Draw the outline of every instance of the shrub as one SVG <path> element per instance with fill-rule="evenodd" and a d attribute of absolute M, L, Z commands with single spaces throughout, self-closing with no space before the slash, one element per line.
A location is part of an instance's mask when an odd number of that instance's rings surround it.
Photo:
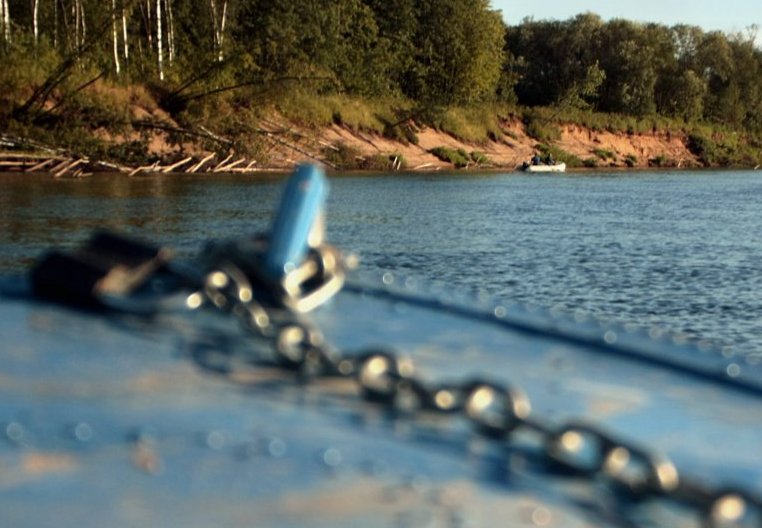
<path fill-rule="evenodd" d="M 388 124 L 398 121 L 392 108 L 400 105 L 404 106 L 404 102 L 381 99 L 377 100 L 370 100 L 338 94 L 330 95 L 322 95 L 301 90 L 286 90 L 279 98 L 275 106 L 282 115 L 293 122 L 306 126 L 316 128 L 333 124 L 341 125 L 356 131 L 366 131 L 381 134 L 386 134 Z"/>
<path fill-rule="evenodd" d="M 452 149 L 445 147 L 436 147 L 428 151 L 441 160 L 452 164 L 457 168 L 462 168 L 466 167 L 470 164 L 471 160 L 470 156 L 463 149 Z"/>
<path fill-rule="evenodd" d="M 371 171 L 380 171 L 399 170 L 407 168 L 407 162 L 401 154 L 393 153 L 388 155 L 380 154 L 369 157 L 360 163 L 359 168 Z"/>
<path fill-rule="evenodd" d="M 385 122 L 382 134 L 382 136 L 393 141 L 396 141 L 406 145 L 411 144 L 417 145 L 419 141 L 414 125 L 409 122 L 396 122 L 398 123 Z"/>
<path fill-rule="evenodd" d="M 345 170 L 359 168 L 364 160 L 360 154 L 360 151 L 354 147 L 342 142 L 338 144 L 336 148 L 326 148 L 323 153 L 326 160 L 335 166 L 338 170 Z"/>
<path fill-rule="evenodd" d="M 593 149 L 592 153 L 600 159 L 604 161 L 610 160 L 614 160 L 616 158 L 616 154 L 612 151 L 604 149 L 600 149 L 596 148 L 597 149 Z"/>
<path fill-rule="evenodd" d="M 547 118 L 543 116 L 541 111 L 537 109 L 533 109 L 524 113 L 523 120 L 525 127 L 525 131 L 528 136 L 544 143 L 548 143 L 559 140 L 561 136 L 560 129 Z"/>
<path fill-rule="evenodd" d="M 436 128 L 447 133 L 461 140 L 476 143 L 481 143 L 488 139 L 494 141 L 498 140 L 503 136 L 499 121 L 497 108 L 486 105 L 481 106 L 474 106 L 452 107 L 445 110 L 436 115 L 436 119 L 430 124 Z"/>
<path fill-rule="evenodd" d="M 688 135 L 687 147 L 691 153 L 697 156 L 704 165 L 709 166 L 718 162 L 722 156 L 722 150 L 717 143 L 710 138 L 698 133 L 693 133 Z"/>
<path fill-rule="evenodd" d="M 470 159 L 477 165 L 485 165 L 491 163 L 491 161 L 488 156 L 484 153 L 476 151 L 470 152 Z"/>

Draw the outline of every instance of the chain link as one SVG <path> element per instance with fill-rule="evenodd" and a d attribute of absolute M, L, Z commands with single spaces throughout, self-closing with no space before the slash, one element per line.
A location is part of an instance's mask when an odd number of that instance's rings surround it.
<path fill-rule="evenodd" d="M 559 425 L 532 412 L 529 398 L 520 389 L 483 379 L 470 380 L 460 383 L 430 383 L 419 377 L 411 360 L 386 349 L 369 349 L 350 354 L 336 350 L 327 343 L 320 332 L 297 317 L 292 308 L 300 303 L 293 299 L 282 304 L 288 308 L 283 315 L 267 309 L 254 298 L 251 283 L 240 269 L 226 262 L 207 274 L 202 294 L 213 307 L 235 314 L 251 335 L 267 340 L 272 350 L 274 363 L 284 370 L 296 373 L 304 379 L 335 377 L 350 379 L 355 382 L 363 399 L 412 416 L 422 412 L 460 416 L 471 422 L 476 432 L 485 438 L 510 443 L 512 434 L 522 430 L 539 434 L 543 457 L 550 467 L 564 473 L 605 482 L 631 500 L 642 501 L 654 498 L 669 499 L 694 511 L 705 528 L 762 527 L 762 500 L 747 490 L 736 488 L 715 489 L 680 473 L 670 460 L 654 451 L 616 437 L 595 424 L 573 421 Z M 338 260 L 336 250 L 323 248 L 312 253 L 314 274 L 308 277 L 313 295 L 325 281 L 336 281 L 343 272 L 335 267 Z M 337 291 L 335 282 L 331 286 L 331 294 Z"/>

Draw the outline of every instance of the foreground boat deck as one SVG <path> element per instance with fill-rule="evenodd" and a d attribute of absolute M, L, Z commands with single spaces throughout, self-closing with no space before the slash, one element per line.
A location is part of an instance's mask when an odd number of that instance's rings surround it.
<path fill-rule="evenodd" d="M 0 444 L 0 510 L 8 527 L 166 526 L 492 526 L 497 518 L 512 526 L 699 526 L 699 513 L 667 499 L 628 501 L 598 478 L 564 475 L 542 458 L 542 437 L 521 427 L 507 439 L 495 441 L 476 434 L 466 419 L 364 402 L 355 383 L 337 378 L 309 381 L 258 360 L 268 355 L 266 344 L 251 340 L 230 317 L 212 312 L 169 313 L 150 318 L 79 311 L 30 299 L 13 279 L 5 279 L 0 297 L 5 340 L 0 350 L 0 421 L 4 437 Z M 388 276 L 356 278 L 336 299 L 309 318 L 339 350 L 393 349 L 413 360 L 419 378 L 441 383 L 475 379 L 520 386 L 532 402 L 533 414 L 558 426 L 582 420 L 669 456 L 685 477 L 718 488 L 731 484 L 758 493 L 762 488 L 762 467 L 758 455 L 762 432 L 762 375 L 759 368 L 715 353 L 598 324 L 571 320 L 494 301 L 457 298 L 446 292 L 424 292 L 400 278 Z"/>

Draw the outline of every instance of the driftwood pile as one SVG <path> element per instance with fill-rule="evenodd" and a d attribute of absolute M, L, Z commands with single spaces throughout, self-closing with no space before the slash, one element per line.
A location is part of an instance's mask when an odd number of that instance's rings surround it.
<path fill-rule="evenodd" d="M 233 141 L 218 135 L 202 126 L 192 129 L 183 129 L 165 124 L 152 122 L 133 122 L 137 128 L 177 133 L 190 137 L 199 137 L 217 144 L 221 152 L 185 157 L 181 159 L 174 158 L 140 166 L 125 166 L 120 164 L 91 159 L 26 139 L 0 133 L 0 172 L 43 172 L 56 178 L 67 177 L 72 178 L 85 177 L 97 172 L 118 172 L 132 176 L 143 173 L 251 173 L 266 170 L 287 170 L 307 159 L 320 163 L 331 169 L 337 169 L 337 164 L 331 160 L 340 159 L 343 154 L 338 146 L 324 141 L 320 136 L 309 131 L 297 129 L 289 123 L 280 122 L 276 119 L 262 119 L 255 133 L 265 141 L 262 156 L 267 159 L 264 165 L 257 160 L 236 155 Z M 392 156 L 389 161 L 391 170 L 400 170 L 403 162 L 400 156 Z M 358 166 L 367 160 L 356 154 L 354 161 Z"/>
<path fill-rule="evenodd" d="M 131 167 L 75 155 L 59 149 L 55 149 L 29 140 L 0 134 L 0 172 L 46 173 L 56 178 L 66 177 L 73 178 L 87 177 L 96 172 L 118 172 L 132 176 L 143 173 L 249 173 L 276 168 L 282 165 L 285 169 L 308 157 L 332 168 L 336 168 L 321 155 L 321 151 L 328 149 L 337 150 L 334 146 L 319 142 L 274 123 L 268 123 L 268 127 L 258 131 L 270 146 L 267 153 L 270 159 L 266 167 L 262 167 L 257 160 L 225 153 L 220 156 L 216 153 L 200 156 L 188 156 L 180 160 L 159 162 L 136 167 Z M 296 156 L 282 155 L 289 151 L 294 152 Z M 206 135 L 213 134 L 202 128 Z"/>
<path fill-rule="evenodd" d="M 215 161 L 216 154 L 212 153 L 200 159 L 200 160 L 191 156 L 170 164 L 162 165 L 157 162 L 153 164 L 134 168 L 123 168 L 122 172 L 126 172 L 131 176 L 142 172 L 153 173 L 195 173 L 199 172 L 210 173 L 250 173 L 261 170 L 257 165 L 257 161 L 248 159 L 244 157 L 235 159 L 232 153 L 219 162 Z"/>
<path fill-rule="evenodd" d="M 221 161 L 215 161 L 216 154 L 211 154 L 199 160 L 192 157 L 187 157 L 174 163 L 163 165 L 158 163 L 137 167 L 129 167 L 107 162 L 90 160 L 84 157 L 74 157 L 61 155 L 32 153 L 0 152 L 0 172 L 20 172 L 29 173 L 40 172 L 49 174 L 57 178 L 64 177 L 77 178 L 90 176 L 95 172 L 118 172 L 127 174 L 131 176 L 141 173 L 169 173 L 173 172 L 192 173 L 200 172 L 213 173 L 248 173 L 260 170 L 256 161 L 245 158 L 234 159 L 231 154 Z"/>

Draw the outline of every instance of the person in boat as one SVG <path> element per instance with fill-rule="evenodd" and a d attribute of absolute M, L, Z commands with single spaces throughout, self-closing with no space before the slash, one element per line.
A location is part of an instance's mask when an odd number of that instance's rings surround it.
<path fill-rule="evenodd" d="M 553 159 L 552 154 L 548 153 L 545 162 L 548 165 L 553 165 L 555 164 L 555 160 Z"/>
<path fill-rule="evenodd" d="M 540 165 L 541 163 L 541 158 L 539 154 L 540 153 L 535 153 L 531 160 L 533 166 L 534 165 Z"/>

